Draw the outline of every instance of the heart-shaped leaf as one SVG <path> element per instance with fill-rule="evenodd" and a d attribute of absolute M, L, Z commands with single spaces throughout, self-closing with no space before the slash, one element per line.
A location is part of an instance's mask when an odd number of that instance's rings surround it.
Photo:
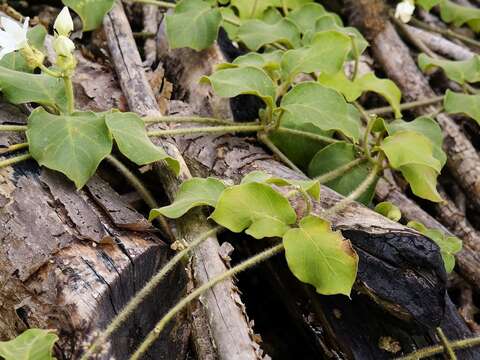
<path fill-rule="evenodd" d="M 437 5 L 443 1 L 441 0 L 415 0 L 415 3 L 422 7 L 424 10 L 429 11 L 431 10 L 431 8 Z"/>
<path fill-rule="evenodd" d="M 32 156 L 39 164 L 61 172 L 74 182 L 77 188 L 82 188 L 94 173 L 102 160 L 111 153 L 112 143 L 112 138 L 105 123 L 104 114 L 89 112 L 79 112 L 68 115 L 53 115 L 39 107 L 32 112 L 28 120 L 28 129 L 26 133 L 29 145 L 29 150 Z"/>
<path fill-rule="evenodd" d="M 208 1 L 198 0 L 182 0 L 175 6 L 175 13 L 166 17 L 166 29 L 170 47 L 175 48 L 188 47 L 198 51 L 210 47 L 216 39 L 222 18 L 221 11 L 217 8 L 212 8 Z"/>
<path fill-rule="evenodd" d="M 151 210 L 149 218 L 150 221 L 159 216 L 159 215 L 163 215 L 169 218 L 176 219 L 181 217 L 191 209 L 195 207 L 205 205 L 215 207 L 220 196 L 226 187 L 220 180 L 213 178 L 193 178 L 182 183 L 176 196 L 174 201 L 171 205 L 156 209 Z"/>
<path fill-rule="evenodd" d="M 136 113 L 128 113 L 112 112 L 107 114 L 105 118 L 106 124 L 117 144 L 120 150 L 125 156 L 138 165 L 143 165 L 159 161 L 164 160 L 174 172 L 178 175 L 180 168 L 178 161 L 167 155 L 163 148 L 154 145 L 148 137 L 145 129 L 145 125 L 141 118 Z"/>
<path fill-rule="evenodd" d="M 359 119 L 355 119 L 350 116 L 348 105 L 343 97 L 335 91 L 327 88 L 315 82 L 306 82 L 295 86 L 284 96 L 281 103 L 281 107 L 286 111 L 282 118 L 298 123 L 311 124 L 325 131 L 334 130 L 339 131 L 348 137 L 358 141 L 360 134 Z"/>
<path fill-rule="evenodd" d="M 244 43 L 250 50 L 256 51 L 266 44 L 279 43 L 284 45 L 289 48 L 292 48 L 300 45 L 300 33 L 296 25 L 290 20 L 284 18 L 275 24 L 271 24 L 260 20 L 249 20 L 243 23 L 240 27 L 237 34 L 238 39 Z"/>
<path fill-rule="evenodd" d="M 394 82 L 388 79 L 383 79 L 377 78 L 374 73 L 367 73 L 356 80 L 355 82 L 359 88 L 363 91 L 371 91 L 383 96 L 394 110 L 396 119 L 402 117 L 400 109 L 400 104 L 402 95 L 400 90 Z"/>
<path fill-rule="evenodd" d="M 83 31 L 89 31 L 94 30 L 101 27 L 103 20 L 104 16 L 112 9 L 115 0 L 61 0 L 64 4 L 72 9 L 79 15 L 82 20 L 83 26 Z"/>
<path fill-rule="evenodd" d="M 352 102 L 358 99 L 362 95 L 363 89 L 361 89 L 358 83 L 354 82 L 347 78 L 343 70 L 333 74 L 323 73 L 319 75 L 318 80 L 319 83 L 324 86 L 335 90 L 340 93 L 345 97 L 347 101 Z"/>
<path fill-rule="evenodd" d="M 0 67 L 0 87 L 6 99 L 13 104 L 36 103 L 54 108 L 60 111 L 65 111 L 67 106 L 64 84 L 62 79 L 52 77 L 47 75 L 39 74 L 31 74 Z"/>
<path fill-rule="evenodd" d="M 287 262 L 291 271 L 300 281 L 313 285 L 318 293 L 325 295 L 344 294 L 349 296 L 356 277 L 358 265 L 358 258 L 349 241 L 345 240 L 339 231 L 333 231 L 329 222 L 315 216 L 307 216 L 301 220 L 298 228 L 288 230 L 283 237 Z"/>
<path fill-rule="evenodd" d="M 11 341 L 0 342 L 0 357 L 6 360 L 54 360 L 52 353 L 53 347 L 56 341 L 58 341 L 58 336 L 50 330 L 34 329 L 28 329 Z"/>
<path fill-rule="evenodd" d="M 420 54 L 418 58 L 418 63 L 423 72 L 430 69 L 439 67 L 443 70 L 448 78 L 460 84 L 471 83 L 480 81 L 480 56 L 475 56 L 468 60 L 460 61 L 454 61 L 432 58 L 424 54 Z"/>
<path fill-rule="evenodd" d="M 261 69 L 249 66 L 245 67 L 224 69 L 214 72 L 210 77 L 202 77 L 201 82 L 210 83 L 218 96 L 225 97 L 234 97 L 241 94 L 249 94 L 258 96 L 263 99 L 268 106 L 273 106 L 275 95 L 275 87 L 271 78 Z"/>
<path fill-rule="evenodd" d="M 331 144 L 320 150 L 313 158 L 308 168 L 308 173 L 310 177 L 315 178 L 325 174 L 349 163 L 356 159 L 356 154 L 353 145 L 343 142 Z M 324 184 L 341 194 L 346 196 L 356 189 L 363 182 L 370 172 L 370 168 L 367 162 L 356 166 L 339 177 Z M 375 189 L 375 184 L 373 184 L 356 200 L 367 205 L 372 201 Z"/>
<path fill-rule="evenodd" d="M 244 0 L 231 0 L 231 6 L 237 9 L 239 15 L 242 20 L 260 18 L 267 8 L 271 6 L 275 6 L 275 0 L 264 0 L 260 1 Z"/>
<path fill-rule="evenodd" d="M 351 48 L 351 41 L 349 37 L 337 31 L 326 31 L 318 34 L 311 46 L 287 51 L 283 56 L 281 65 L 284 79 L 291 81 L 300 73 L 306 73 L 319 72 L 330 74 L 338 73 L 342 68 L 348 54 Z"/>
<path fill-rule="evenodd" d="M 465 114 L 475 120 L 480 125 L 480 95 L 469 95 L 465 94 L 457 93 L 447 90 L 444 100 L 444 107 L 446 111 L 450 114 Z"/>
<path fill-rule="evenodd" d="M 411 221 L 406 225 L 412 228 L 434 241 L 439 247 L 444 263 L 445 268 L 447 273 L 451 273 L 453 271 L 455 264 L 455 259 L 454 255 L 462 250 L 462 241 L 458 238 L 453 236 L 449 236 L 441 231 L 436 229 L 430 229 L 426 227 L 421 223 L 415 221 Z"/>
<path fill-rule="evenodd" d="M 318 18 L 326 14 L 327 12 L 323 6 L 319 4 L 313 3 L 309 3 L 291 12 L 287 16 L 287 18 L 294 22 L 303 34 L 315 30 L 315 25 Z"/>
<path fill-rule="evenodd" d="M 294 224 L 296 220 L 296 213 L 286 198 L 269 186 L 261 183 L 253 182 L 230 187 L 226 189 L 219 198 L 215 210 L 211 216 L 214 221 L 233 232 L 237 233 L 246 229 L 246 233 L 257 239 L 268 237 L 281 237 L 289 229 L 289 225 Z"/>
<path fill-rule="evenodd" d="M 472 23 L 477 26 L 476 21 L 480 20 L 480 9 L 472 7 L 463 6 L 455 3 L 449 0 L 441 0 L 440 7 L 440 12 L 442 20 L 448 23 L 453 23 L 454 26 L 458 27 L 468 23 L 468 25 L 472 27 Z M 477 31 L 476 26 L 473 26 L 474 30 Z"/>
<path fill-rule="evenodd" d="M 405 165 L 399 168 L 403 176 L 407 181 L 409 183 L 413 193 L 419 197 L 434 202 L 441 202 L 443 200 L 436 188 L 437 180 L 439 173 L 432 168 L 424 165 L 416 164 L 408 164 L 410 165 Z"/>

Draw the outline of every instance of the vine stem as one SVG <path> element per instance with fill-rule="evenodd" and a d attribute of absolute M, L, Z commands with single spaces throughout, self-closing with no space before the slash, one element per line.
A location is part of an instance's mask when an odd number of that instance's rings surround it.
<path fill-rule="evenodd" d="M 27 126 L 19 125 L 0 125 L 0 132 L 5 131 L 20 132 L 25 131 L 28 129 Z"/>
<path fill-rule="evenodd" d="M 350 194 L 335 205 L 324 211 L 323 216 L 328 216 L 333 214 L 341 210 L 346 206 L 360 197 L 375 181 L 379 172 L 381 171 L 382 167 L 383 158 L 384 157 L 380 156 L 377 162 L 372 170 L 362 183 Z"/>
<path fill-rule="evenodd" d="M 442 344 L 443 344 L 445 352 L 450 360 L 457 360 L 457 357 L 448 340 L 443 331 L 439 326 L 436 330 Z"/>
<path fill-rule="evenodd" d="M 306 138 L 321 142 L 328 143 L 336 143 L 341 141 L 336 139 L 335 139 L 325 136 L 318 134 L 311 133 L 299 130 L 282 127 L 279 127 L 276 131 L 276 132 L 294 135 L 298 135 L 303 137 Z"/>
<path fill-rule="evenodd" d="M 417 360 L 433 356 L 441 353 L 445 351 L 444 345 L 436 345 L 438 346 L 433 346 L 425 348 L 419 350 L 409 354 L 409 355 L 397 358 L 396 360 Z M 480 345 L 480 337 L 473 337 L 475 338 L 464 339 L 451 342 L 450 343 L 451 348 L 455 350 L 456 349 L 462 349 L 474 347 Z"/>
<path fill-rule="evenodd" d="M 143 118 L 144 123 L 202 123 L 211 124 L 232 125 L 237 124 L 231 120 L 227 120 L 216 118 L 208 117 L 186 116 L 148 116 Z M 250 123 L 254 125 L 254 122 Z"/>
<path fill-rule="evenodd" d="M 167 136 L 184 135 L 188 135 L 202 133 L 206 134 L 221 133 L 227 133 L 250 132 L 254 132 L 259 131 L 264 129 L 264 125 L 238 125 L 234 126 L 228 126 L 206 127 L 184 128 L 177 129 L 163 130 L 156 130 L 147 132 L 148 136 L 154 137 Z"/>
<path fill-rule="evenodd" d="M 438 96 L 427 99 L 424 99 L 400 104 L 400 110 L 406 110 L 413 109 L 419 107 L 426 106 L 438 103 L 444 100 L 444 95 Z M 383 107 L 366 110 L 367 114 L 384 115 L 384 114 L 393 113 L 394 109 L 390 106 L 385 106 L 387 107 Z"/>
<path fill-rule="evenodd" d="M 294 170 L 302 174 L 304 172 L 296 166 L 274 143 L 270 140 L 267 134 L 258 134 L 258 139 L 266 146 L 276 155 L 289 167 Z"/>
<path fill-rule="evenodd" d="M 410 21 L 411 24 L 417 27 L 433 32 L 435 32 L 448 37 L 455 38 L 475 47 L 480 48 L 480 42 L 451 30 L 452 29 L 445 29 L 425 23 L 413 17 Z"/>
<path fill-rule="evenodd" d="M 46 74 L 50 76 L 58 78 L 62 77 L 61 73 L 54 71 L 48 68 L 43 64 L 40 64 L 39 67 L 40 70 Z"/>
<path fill-rule="evenodd" d="M 0 161 L 0 168 L 19 163 L 29 159 L 33 157 L 29 154 L 23 154 L 25 155 L 21 155 L 14 157 L 13 157 Z"/>
<path fill-rule="evenodd" d="M 0 154 L 4 154 L 15 151 L 27 148 L 29 146 L 28 143 L 20 143 L 18 144 L 14 144 L 9 146 L 5 148 L 0 148 Z"/>
<path fill-rule="evenodd" d="M 147 205 L 151 208 L 157 208 L 158 204 L 148 189 L 144 185 L 138 177 L 120 161 L 112 155 L 107 155 L 106 160 L 116 168 L 126 179 L 131 186 L 136 190 Z M 162 231 L 171 241 L 175 241 L 175 237 L 172 232 L 167 222 L 163 216 L 159 216 L 158 219 Z"/>
<path fill-rule="evenodd" d="M 176 6 L 176 4 L 165 1 L 155 0 L 134 0 L 131 2 L 137 3 L 141 3 L 154 5 L 165 8 L 170 8 L 174 9 Z"/>
<path fill-rule="evenodd" d="M 193 291 L 174 306 L 156 325 L 130 359 L 131 360 L 139 360 L 141 357 L 159 336 L 161 332 L 172 318 L 181 311 L 192 301 L 219 283 L 243 271 L 268 259 L 284 250 L 284 244 L 279 244 L 254 256 L 212 279 L 208 282 Z"/>
<path fill-rule="evenodd" d="M 86 360 L 100 347 L 104 344 L 108 337 L 120 327 L 144 300 L 157 286 L 160 282 L 186 255 L 203 242 L 220 231 L 221 227 L 216 227 L 200 235 L 185 248 L 179 252 L 154 276 L 147 283 L 128 303 L 107 327 L 82 356 L 79 360 Z"/>
<path fill-rule="evenodd" d="M 377 119 L 376 117 L 371 117 L 368 121 L 363 140 L 363 143 L 364 153 L 368 160 L 372 162 L 376 161 L 372 158 L 369 146 L 369 137 L 373 128 L 374 125 Z"/>
<path fill-rule="evenodd" d="M 344 165 L 322 175 L 314 178 L 314 180 L 316 180 L 323 184 L 333 180 L 366 161 L 366 159 L 364 158 L 358 158 Z"/>
<path fill-rule="evenodd" d="M 67 109 L 69 114 L 72 114 L 75 110 L 75 103 L 73 85 L 72 80 L 70 76 L 64 76 L 63 78 L 65 86 L 67 102 Z"/>

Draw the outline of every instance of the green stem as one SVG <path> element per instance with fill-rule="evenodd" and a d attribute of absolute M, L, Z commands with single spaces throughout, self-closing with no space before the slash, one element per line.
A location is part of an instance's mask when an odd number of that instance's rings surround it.
<path fill-rule="evenodd" d="M 229 133 L 250 132 L 254 132 L 259 131 L 265 128 L 261 125 L 237 125 L 235 126 L 229 126 L 207 127 L 201 127 L 183 128 L 167 130 L 158 130 L 150 131 L 146 134 L 153 137 L 184 135 L 188 135 L 202 133 L 206 134 L 221 133 Z"/>
<path fill-rule="evenodd" d="M 444 352 L 444 345 L 436 345 L 438 346 L 433 346 L 421 349 L 410 354 L 406 356 L 397 358 L 396 360 L 417 360 L 433 356 L 440 353 Z M 466 339 L 450 342 L 451 349 L 462 349 L 474 347 L 480 345 L 480 337 L 476 337 L 472 338 Z"/>
<path fill-rule="evenodd" d="M 32 156 L 29 154 L 26 154 L 14 157 L 13 157 L 3 160 L 0 161 L 0 168 L 6 167 L 7 166 L 16 164 L 22 162 L 31 158 Z"/>
<path fill-rule="evenodd" d="M 67 110 L 69 114 L 72 114 L 75 110 L 75 101 L 74 94 L 73 85 L 71 77 L 67 75 L 63 77 L 65 87 L 67 102 Z"/>
<path fill-rule="evenodd" d="M 347 205 L 356 200 L 375 182 L 378 174 L 382 169 L 381 163 L 383 162 L 383 158 L 381 155 L 377 163 L 369 174 L 361 184 L 350 194 L 335 205 L 324 211 L 323 216 L 328 216 L 333 214 L 344 209 Z"/>
<path fill-rule="evenodd" d="M 219 231 L 221 227 L 217 227 L 200 235 L 200 236 L 190 243 L 188 247 L 179 252 L 155 275 L 147 283 L 128 303 L 107 327 L 82 356 L 79 360 L 85 360 L 104 344 L 109 336 L 117 330 L 122 325 L 144 300 L 158 285 L 165 276 L 190 252 L 196 247 Z"/>
<path fill-rule="evenodd" d="M 175 5 L 177 4 L 164 1 L 156 0 L 132 0 L 132 2 L 137 3 L 142 3 L 146 4 L 155 5 L 164 8 L 171 8 L 173 9 L 177 6 Z"/>
<path fill-rule="evenodd" d="M 445 352 L 449 360 L 457 360 L 457 358 L 453 349 L 452 348 L 452 347 L 448 340 L 443 331 L 439 326 L 436 330 L 442 344 L 443 344 Z"/>
<path fill-rule="evenodd" d="M 289 12 L 288 9 L 287 2 L 286 0 L 282 0 L 282 9 L 285 16 L 287 16 Z"/>
<path fill-rule="evenodd" d="M 313 209 L 313 205 L 312 200 L 310 196 L 304 188 L 299 187 L 298 190 L 302 196 L 306 205 L 305 215 L 304 213 L 303 217 L 310 215 Z"/>
<path fill-rule="evenodd" d="M 0 125 L 0 132 L 7 131 L 18 132 L 22 132 L 27 130 L 28 129 L 27 126 L 21 125 Z"/>
<path fill-rule="evenodd" d="M 315 178 L 313 179 L 318 181 L 322 184 L 326 183 L 335 179 L 349 171 L 362 163 L 366 161 L 366 159 L 364 158 L 358 158 L 344 165 L 322 175 Z"/>
<path fill-rule="evenodd" d="M 336 139 L 335 139 L 325 136 L 318 134 L 308 132 L 299 130 L 282 127 L 279 127 L 276 131 L 276 132 L 281 133 L 301 136 L 305 138 L 325 143 L 336 143 L 341 141 Z"/>
<path fill-rule="evenodd" d="M 259 134 L 258 139 L 266 146 L 277 156 L 289 167 L 294 170 L 300 173 L 303 173 L 301 169 L 300 169 L 274 144 L 268 137 L 268 135 L 264 134 Z"/>
<path fill-rule="evenodd" d="M 373 117 L 368 120 L 367 127 L 366 127 L 363 140 L 363 147 L 364 153 L 368 160 L 372 162 L 375 162 L 371 155 L 369 144 L 369 137 L 373 128 L 374 125 L 377 119 L 376 117 Z"/>
<path fill-rule="evenodd" d="M 283 51 L 287 51 L 288 49 L 288 48 L 277 42 L 273 42 L 271 45 L 276 48 Z"/>
<path fill-rule="evenodd" d="M 234 26 L 240 27 L 241 25 L 242 24 L 230 18 L 225 17 L 224 16 L 223 21 L 230 24 Z"/>
<path fill-rule="evenodd" d="M 251 18 L 254 18 L 255 12 L 257 7 L 258 1 L 259 0 L 252 0 L 254 1 L 252 9 L 250 15 Z"/>
<path fill-rule="evenodd" d="M 418 100 L 418 101 L 407 102 L 399 105 L 401 110 L 408 110 L 413 109 L 419 107 L 431 105 L 441 102 L 444 98 L 443 94 L 442 96 L 438 96 L 427 99 Z M 395 112 L 391 106 L 382 107 L 366 110 L 368 114 L 382 115 Z"/>
<path fill-rule="evenodd" d="M 219 283 L 238 274 L 239 273 L 262 262 L 283 251 L 285 246 L 282 243 L 271 248 L 256 255 L 212 279 L 196 289 L 176 304 L 156 325 L 130 359 L 131 360 L 138 360 L 148 349 L 154 342 L 168 323 L 171 320 L 191 302 Z"/>
<path fill-rule="evenodd" d="M 202 123 L 211 124 L 232 125 L 237 124 L 232 120 L 228 120 L 216 118 L 208 117 L 186 116 L 148 116 L 143 118 L 144 123 Z M 255 124 L 252 121 L 251 124 Z"/>
<path fill-rule="evenodd" d="M 27 148 L 29 146 L 28 143 L 20 143 L 18 144 L 14 144 L 9 146 L 5 148 L 0 148 L 0 154 L 4 154 L 15 151 Z"/>
<path fill-rule="evenodd" d="M 58 72 L 51 70 L 44 65 L 45 64 L 40 64 L 39 67 L 41 71 L 50 76 L 58 78 L 62 77 L 62 74 Z"/>
<path fill-rule="evenodd" d="M 411 18 L 410 24 L 428 31 L 435 32 L 448 37 L 457 39 L 462 41 L 470 45 L 480 48 L 480 42 L 468 37 L 458 33 L 450 29 L 445 29 L 425 23 L 417 19 Z"/>

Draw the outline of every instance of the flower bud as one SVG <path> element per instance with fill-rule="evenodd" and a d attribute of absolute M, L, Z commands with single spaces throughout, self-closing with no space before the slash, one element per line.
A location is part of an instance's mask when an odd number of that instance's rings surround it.
<path fill-rule="evenodd" d="M 35 69 L 42 65 L 45 59 L 45 55 L 39 50 L 33 47 L 27 45 L 23 49 L 19 50 L 25 59 L 28 67 L 32 69 Z"/>
<path fill-rule="evenodd" d="M 395 13 L 395 17 L 404 23 L 408 23 L 410 21 L 415 10 L 415 6 L 414 5 L 413 0 L 404 0 L 398 4 L 397 5 Z"/>
<path fill-rule="evenodd" d="M 75 48 L 75 46 L 72 40 L 71 40 L 66 36 L 60 35 L 55 38 L 53 43 L 53 47 L 55 51 L 58 56 L 68 57 L 71 56 Z"/>
<path fill-rule="evenodd" d="M 63 36 L 68 36 L 72 32 L 74 28 L 73 21 L 70 14 L 68 7 L 64 7 L 57 17 L 54 24 L 54 28 L 58 35 Z"/>

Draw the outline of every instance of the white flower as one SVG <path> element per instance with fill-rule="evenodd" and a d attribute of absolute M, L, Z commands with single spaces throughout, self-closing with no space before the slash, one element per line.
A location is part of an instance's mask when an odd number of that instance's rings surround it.
<path fill-rule="evenodd" d="M 74 27 L 73 21 L 70 14 L 68 7 L 64 7 L 57 17 L 54 24 L 54 28 L 56 31 L 58 35 L 69 36 L 69 34 L 73 31 Z"/>
<path fill-rule="evenodd" d="M 412 0 L 404 0 L 397 5 L 395 13 L 395 18 L 396 18 L 405 23 L 408 23 L 411 19 L 414 12 L 415 8 L 414 4 Z"/>
<path fill-rule="evenodd" d="M 6 17 L 1 17 L 0 20 L 2 26 L 4 30 L 0 30 L 0 60 L 7 54 L 22 49 L 27 46 L 27 35 L 29 23 L 29 18 L 26 18 L 22 27 L 18 23 L 11 19 Z"/>
<path fill-rule="evenodd" d="M 71 56 L 71 55 L 75 48 L 75 46 L 72 40 L 67 37 L 68 36 L 59 35 L 54 39 L 53 46 L 55 51 L 57 55 L 67 57 Z"/>

